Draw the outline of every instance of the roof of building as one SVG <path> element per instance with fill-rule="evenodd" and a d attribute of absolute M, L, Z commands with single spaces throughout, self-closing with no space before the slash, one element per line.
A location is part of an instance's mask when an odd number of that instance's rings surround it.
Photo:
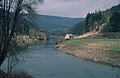
<path fill-rule="evenodd" d="M 71 36 L 75 36 L 72 34 L 67 34 L 67 35 Z"/>

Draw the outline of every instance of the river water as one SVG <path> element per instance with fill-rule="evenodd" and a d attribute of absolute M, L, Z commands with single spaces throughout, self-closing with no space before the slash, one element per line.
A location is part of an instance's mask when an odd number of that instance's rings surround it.
<path fill-rule="evenodd" d="M 24 56 L 26 57 L 21 57 L 25 60 L 17 66 L 16 67 L 17 70 L 22 70 L 27 72 L 34 76 L 32 77 L 39 78 L 120 78 L 120 68 L 114 67 L 109 66 L 92 62 L 88 61 L 78 58 L 68 55 L 64 54 L 63 52 L 57 51 L 54 47 L 54 39 L 50 39 L 46 45 L 30 46 L 28 49 L 29 52 Z"/>

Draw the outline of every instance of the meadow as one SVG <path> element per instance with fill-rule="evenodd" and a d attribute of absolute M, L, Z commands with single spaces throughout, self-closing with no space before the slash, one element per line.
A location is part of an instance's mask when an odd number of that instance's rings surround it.
<path fill-rule="evenodd" d="M 97 50 L 101 50 L 115 52 L 120 52 L 120 38 L 114 39 L 103 38 L 105 39 L 100 38 L 102 39 L 73 39 L 63 42 L 66 44 L 68 48 L 73 49 L 82 49 Z"/>

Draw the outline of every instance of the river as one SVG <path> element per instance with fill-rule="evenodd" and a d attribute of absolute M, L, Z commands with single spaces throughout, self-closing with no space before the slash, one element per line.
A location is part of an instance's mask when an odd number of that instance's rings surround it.
<path fill-rule="evenodd" d="M 17 71 L 18 70 L 21 70 L 26 71 L 32 75 L 36 78 L 120 78 L 120 68 L 108 66 L 106 65 L 100 64 L 93 62 L 88 61 L 78 58 L 68 55 L 64 54 L 63 52 L 57 51 L 54 47 L 54 39 L 50 39 L 46 45 L 44 45 L 30 46 L 27 51 L 28 51 L 27 55 L 23 55 L 25 56 L 21 58 L 25 59 L 23 60 L 25 61 L 16 66 Z"/>

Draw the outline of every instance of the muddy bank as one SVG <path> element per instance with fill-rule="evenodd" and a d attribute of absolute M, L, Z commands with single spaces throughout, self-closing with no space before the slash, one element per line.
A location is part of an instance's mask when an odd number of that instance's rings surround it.
<path fill-rule="evenodd" d="M 11 74 L 7 74 L 7 73 L 2 71 L 1 69 L 0 72 L 0 78 L 34 78 L 32 76 L 25 72 L 20 71 L 16 71 L 9 73 Z"/>
<path fill-rule="evenodd" d="M 93 61 L 101 63 L 108 64 L 113 66 L 117 66 L 120 67 L 120 53 L 116 52 L 112 52 L 103 50 L 99 50 L 98 48 L 98 50 L 92 49 L 86 49 L 88 48 L 84 49 L 86 48 L 82 49 L 72 49 L 68 47 L 66 46 L 68 45 L 62 44 L 57 44 L 55 47 L 56 49 L 62 51 L 67 54 L 80 58 Z"/>
<path fill-rule="evenodd" d="M 6 73 L 1 70 L 0 71 L 0 78 L 6 78 Z"/>

